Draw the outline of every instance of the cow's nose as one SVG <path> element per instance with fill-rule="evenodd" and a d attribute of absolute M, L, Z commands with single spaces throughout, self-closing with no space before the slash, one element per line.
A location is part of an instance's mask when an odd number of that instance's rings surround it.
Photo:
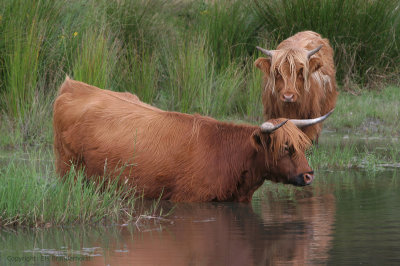
<path fill-rule="evenodd" d="M 294 94 L 284 94 L 283 96 L 283 100 L 286 102 L 292 102 L 294 99 Z"/>
<path fill-rule="evenodd" d="M 306 185 L 308 185 L 312 183 L 314 178 L 314 175 L 309 173 L 305 173 L 303 176 L 305 186 Z"/>

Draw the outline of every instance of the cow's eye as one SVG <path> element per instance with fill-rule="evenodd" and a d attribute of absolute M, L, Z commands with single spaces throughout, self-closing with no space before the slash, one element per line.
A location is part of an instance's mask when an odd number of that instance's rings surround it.
<path fill-rule="evenodd" d="M 301 68 L 297 75 L 299 79 L 303 79 L 303 71 Z"/>
<path fill-rule="evenodd" d="M 290 149 L 288 145 L 284 145 L 284 149 L 287 153 L 288 151 L 289 153 Z"/>
<path fill-rule="evenodd" d="M 294 149 L 293 146 L 285 145 L 284 148 L 285 152 L 287 152 L 291 157 L 294 153 Z"/>

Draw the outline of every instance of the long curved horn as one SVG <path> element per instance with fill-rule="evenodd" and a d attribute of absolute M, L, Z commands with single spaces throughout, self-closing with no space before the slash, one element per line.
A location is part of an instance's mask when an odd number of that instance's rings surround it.
<path fill-rule="evenodd" d="M 273 52 L 269 50 L 267 50 L 258 46 L 255 47 L 264 54 L 270 57 L 274 56 L 273 55 Z"/>
<path fill-rule="evenodd" d="M 334 109 L 332 109 L 332 110 L 323 116 L 317 118 L 311 119 L 292 119 L 288 120 L 290 121 L 294 124 L 299 128 L 304 128 L 302 127 L 310 126 L 323 121 L 333 113 Z"/>
<path fill-rule="evenodd" d="M 311 59 L 309 58 L 316 53 L 321 49 L 323 45 L 321 45 L 316 48 L 308 52 L 307 57 L 307 59 Z"/>
<path fill-rule="evenodd" d="M 264 133 L 271 133 L 276 130 L 282 126 L 288 121 L 290 120 L 287 120 L 277 125 L 275 125 L 270 122 L 265 122 L 261 125 L 260 129 L 261 127 L 261 132 Z"/>

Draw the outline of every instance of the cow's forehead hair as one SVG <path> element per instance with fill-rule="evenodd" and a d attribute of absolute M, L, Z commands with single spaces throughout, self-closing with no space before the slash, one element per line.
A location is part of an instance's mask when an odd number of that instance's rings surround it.
<path fill-rule="evenodd" d="M 287 49 L 283 50 L 276 50 L 272 59 L 272 63 L 271 68 L 279 70 L 279 72 L 283 73 L 285 68 L 289 68 L 291 74 L 295 74 L 297 69 L 303 67 L 308 67 L 308 61 L 306 52 L 303 48 L 302 50 L 296 49 Z"/>
<path fill-rule="evenodd" d="M 307 55 L 307 51 L 304 49 L 283 49 L 281 50 L 275 50 L 272 58 L 270 70 L 270 77 L 267 82 L 266 87 L 272 89 L 272 91 L 275 91 L 275 71 L 278 70 L 282 74 L 286 75 L 284 68 L 289 67 L 290 77 L 284 77 L 284 79 L 290 78 L 295 85 L 297 77 L 297 68 L 303 67 L 304 85 L 304 90 L 308 92 L 310 88 L 310 83 L 308 79 L 309 65 Z"/>
<path fill-rule="evenodd" d="M 294 159 L 298 158 L 299 155 L 304 153 L 306 149 L 307 149 L 311 146 L 311 142 L 307 136 L 299 129 L 292 123 L 289 121 L 277 130 L 270 134 L 271 141 L 270 152 L 273 161 L 277 162 L 284 152 L 287 146 L 293 147 L 294 152 Z M 274 124 L 283 122 L 286 119 L 280 118 L 278 119 L 268 120 Z"/>

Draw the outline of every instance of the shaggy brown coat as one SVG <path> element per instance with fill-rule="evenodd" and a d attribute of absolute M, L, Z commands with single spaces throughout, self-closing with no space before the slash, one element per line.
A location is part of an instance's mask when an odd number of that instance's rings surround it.
<path fill-rule="evenodd" d="M 260 57 L 255 62 L 255 66 L 259 68 L 264 74 L 264 87 L 262 99 L 264 107 L 264 119 L 267 120 L 273 118 L 284 117 L 292 119 L 306 119 L 318 117 L 324 115 L 334 108 L 336 104 L 337 93 L 336 88 L 335 70 L 333 58 L 333 51 L 327 39 L 322 39 L 320 35 L 311 31 L 300 32 L 279 44 L 276 50 L 272 51 L 272 58 L 266 58 Z M 303 130 L 311 140 L 317 141 L 323 124 L 319 123 L 312 126 L 306 127 Z M 307 53 L 321 45 L 322 48 L 308 59 Z"/>
<path fill-rule="evenodd" d="M 261 133 L 260 128 L 256 126 L 225 123 L 203 116 L 164 111 L 141 102 L 136 96 L 128 93 L 118 93 L 104 90 L 67 78 L 61 87 L 54 105 L 53 125 L 54 129 L 54 145 L 57 172 L 62 176 L 67 174 L 72 164 L 84 169 L 88 177 L 106 175 L 113 179 L 120 175 L 122 185 L 134 186 L 148 198 L 158 198 L 162 193 L 162 198 L 177 201 L 229 201 L 250 202 L 255 190 L 267 179 L 297 185 L 304 185 L 305 175 L 313 174 L 303 152 L 310 144 L 308 138 L 289 121 L 282 127 L 270 134 Z M 273 119 L 274 124 L 281 123 L 283 119 Z"/>

